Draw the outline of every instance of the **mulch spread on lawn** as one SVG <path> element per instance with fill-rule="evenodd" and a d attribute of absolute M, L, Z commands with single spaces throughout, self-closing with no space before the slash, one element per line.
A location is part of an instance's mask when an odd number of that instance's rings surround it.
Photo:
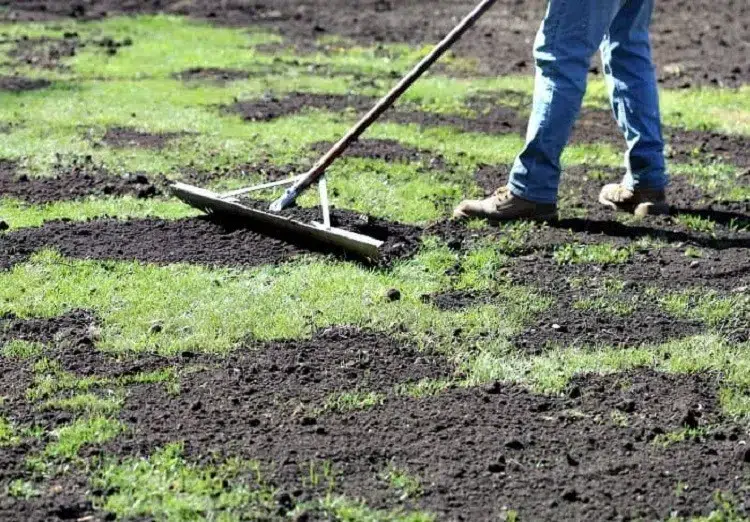
<path fill-rule="evenodd" d="M 144 174 L 130 174 L 118 177 L 107 172 L 102 168 L 86 161 L 78 161 L 71 164 L 55 166 L 55 176 L 43 177 L 30 176 L 18 173 L 18 166 L 14 161 L 0 160 L 0 197 L 19 199 L 27 203 L 38 204 L 81 199 L 91 196 L 133 196 L 137 198 L 148 198 L 161 194 L 161 189 Z"/>
<path fill-rule="evenodd" d="M 419 3 L 372 0 L 354 3 L 344 0 L 284 0 L 263 4 L 246 0 L 219 4 L 210 0 L 169 0 L 162 2 L 141 0 L 125 3 L 113 0 L 97 0 L 73 3 L 56 0 L 5 0 L 1 3 L 10 10 L 5 16 L 21 20 L 50 18 L 56 16 L 71 16 L 79 18 L 99 18 L 108 14 L 165 12 L 206 18 L 218 23 L 234 25 L 263 25 L 277 30 L 299 47 L 314 47 L 316 39 L 323 35 L 342 35 L 362 43 L 403 42 L 419 45 L 440 40 L 474 5 L 471 0 L 452 2 L 444 0 L 431 4 L 427 9 Z M 746 23 L 750 7 L 741 2 L 697 0 L 687 4 L 681 0 L 670 0 L 656 4 L 652 41 L 660 81 L 671 88 L 705 84 L 735 86 L 748 82 L 750 78 L 749 28 Z M 522 10 L 514 0 L 502 0 L 489 11 L 474 30 L 459 42 L 455 49 L 458 55 L 477 59 L 477 73 L 491 75 L 532 72 L 534 64 L 531 52 L 534 37 L 546 7 L 546 0 L 534 0 L 524 3 Z"/>
<path fill-rule="evenodd" d="M 399 496 L 377 477 L 391 462 L 420 477 L 425 495 L 405 504 L 425 508 L 449 520 L 496 520 L 505 506 L 530 519 L 576 519 L 667 518 L 673 511 L 683 515 L 707 514 L 714 506 L 711 498 L 716 489 L 740 494 L 747 450 L 738 440 L 739 428 L 726 427 L 715 434 L 664 447 L 654 443 L 655 436 L 679 429 L 720 423 L 714 376 L 671 376 L 644 370 L 604 377 L 581 377 L 571 384 L 566 397 L 539 396 L 517 386 L 497 384 L 483 389 L 450 389 L 437 396 L 420 400 L 396 396 L 388 391 L 395 383 L 451 374 L 432 359 L 413 353 L 393 341 L 376 336 L 352 336 L 335 330 L 308 343 L 272 344 L 253 356 L 239 352 L 220 368 L 190 375 L 183 379 L 180 396 L 170 396 L 156 386 L 133 389 L 120 416 L 133 429 L 105 449 L 117 453 L 143 453 L 174 440 L 184 440 L 188 453 L 198 460 L 212 454 L 240 455 L 274 465 L 271 477 L 294 498 L 303 500 L 312 494 L 303 484 L 299 473 L 312 461 L 330 461 L 341 475 L 335 487 L 343 493 L 367 499 L 373 507 L 391 507 Z M 389 393 L 387 402 L 364 411 L 311 413 L 310 406 L 333 392 L 359 389 Z M 673 495 L 677 483 L 689 484 L 682 496 Z M 613 411 L 627 422 L 614 422 Z"/>

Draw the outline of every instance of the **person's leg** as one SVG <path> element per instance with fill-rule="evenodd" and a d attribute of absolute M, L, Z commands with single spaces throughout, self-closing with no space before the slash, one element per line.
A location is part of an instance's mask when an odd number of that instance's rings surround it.
<path fill-rule="evenodd" d="M 627 141 L 627 151 L 625 155 L 626 174 L 621 184 L 605 187 L 600 200 L 606 205 L 616 208 L 633 209 L 619 203 L 630 198 L 633 205 L 639 204 L 642 200 L 664 200 L 663 192 L 669 182 L 666 171 L 657 84 L 649 39 L 649 29 L 655 0 L 626 0 L 613 21 L 602 43 L 601 50 L 605 76 L 614 116 Z"/>
<path fill-rule="evenodd" d="M 560 177 L 560 157 L 579 113 L 586 86 L 589 65 L 623 0 L 550 0 L 545 17 L 535 39 L 534 50 L 536 72 L 532 112 L 528 124 L 525 147 L 516 159 L 512 168 L 508 186 L 500 189 L 492 196 L 483 200 L 464 200 L 455 209 L 454 218 L 478 217 L 499 220 L 526 218 L 547 218 L 555 216 L 558 186 Z"/>
<path fill-rule="evenodd" d="M 556 203 L 560 177 L 560 157 L 569 139 L 572 128 L 578 116 L 585 91 L 591 58 L 595 54 L 620 7 L 622 0 L 551 0 L 544 20 L 537 34 L 534 49 L 536 72 L 533 107 L 527 130 L 526 145 L 514 162 L 508 186 L 513 195 L 531 201 L 542 203 Z"/>

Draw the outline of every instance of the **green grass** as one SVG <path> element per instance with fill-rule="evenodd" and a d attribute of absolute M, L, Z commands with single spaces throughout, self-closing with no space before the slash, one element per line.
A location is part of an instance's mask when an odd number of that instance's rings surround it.
<path fill-rule="evenodd" d="M 30 205 L 16 200 L 0 198 L 0 217 L 9 224 L 11 230 L 22 228 L 42 226 L 45 222 L 63 219 L 77 221 L 84 221 L 95 218 L 114 217 L 118 219 L 153 218 L 169 219 L 173 220 L 200 215 L 200 212 L 176 200 L 150 199 L 138 199 L 129 197 L 120 198 L 88 199 L 81 201 L 62 201 L 40 205 Z"/>
<path fill-rule="evenodd" d="M 397 395 L 411 397 L 417 399 L 438 395 L 456 383 L 450 379 L 432 379 L 426 378 L 419 381 L 400 384 L 396 386 L 395 391 Z"/>
<path fill-rule="evenodd" d="M 422 512 L 405 512 L 401 510 L 388 511 L 371 509 L 366 504 L 343 497 L 331 495 L 312 504 L 313 509 L 337 522 L 435 522 L 436 517 L 430 513 Z"/>
<path fill-rule="evenodd" d="M 114 378 L 94 376 L 79 377 L 62 369 L 57 361 L 44 358 L 36 363 L 34 367 L 35 376 L 32 385 L 27 389 L 26 394 L 27 399 L 33 401 L 45 400 L 47 404 L 75 409 L 89 405 L 94 409 L 111 407 L 104 398 L 96 401 L 86 399 L 91 390 L 103 388 L 117 388 L 137 384 L 163 384 L 170 393 L 177 393 L 179 389 L 179 383 L 177 373 L 173 368 L 167 368 L 150 372 L 142 372 Z M 75 396 L 55 397 L 64 392 L 73 392 L 84 396 L 75 399 Z"/>
<path fill-rule="evenodd" d="M 375 392 L 343 392 L 333 394 L 326 399 L 323 408 L 324 410 L 339 413 L 343 413 L 360 410 L 368 409 L 383 403 L 385 399 L 385 395 Z"/>
<path fill-rule="evenodd" d="M 94 488 L 109 493 L 91 498 L 96 506 L 122 519 L 143 517 L 172 522 L 184 522 L 196 520 L 232 521 L 237 520 L 276 520 L 291 519 L 305 512 L 318 513 L 335 522 L 431 522 L 435 519 L 429 514 L 379 511 L 369 508 L 366 504 L 333 494 L 282 510 L 277 502 L 275 488 L 265 481 L 260 463 L 253 461 L 246 461 L 235 458 L 214 464 L 199 465 L 186 461 L 181 444 L 175 443 L 158 450 L 148 458 L 129 458 L 121 461 L 105 460 L 92 476 L 91 483 Z"/>
<path fill-rule="evenodd" d="M 30 359 L 39 355 L 43 349 L 43 345 L 39 343 L 16 339 L 6 342 L 2 347 L 1 353 L 3 357 L 18 359 Z"/>
<path fill-rule="evenodd" d="M 19 479 L 11 481 L 7 487 L 7 494 L 12 497 L 26 499 L 24 500 L 29 500 L 34 497 L 40 496 L 41 492 L 30 482 Z"/>
<path fill-rule="evenodd" d="M 97 506 L 122 518 L 145 517 L 168 521 L 217 520 L 245 520 L 262 519 L 273 514 L 275 509 L 274 490 L 260 479 L 260 466 L 254 462 L 246 462 L 235 459 L 213 466 L 202 467 L 185 461 L 181 444 L 171 444 L 153 454 L 147 459 L 127 459 L 121 462 L 112 461 L 104 463 L 91 480 L 93 486 L 103 491 L 112 491 L 113 493 L 92 499 Z"/>
<path fill-rule="evenodd" d="M 705 218 L 697 215 L 689 214 L 682 214 L 677 219 L 678 224 L 682 225 L 691 230 L 696 232 L 707 233 L 713 233 L 717 226 L 715 222 L 708 218 Z"/>
<path fill-rule="evenodd" d="M 13 446 L 19 443 L 21 439 L 19 438 L 14 427 L 8 420 L 1 416 L 0 417 L 0 448 L 9 446 Z"/>
<path fill-rule="evenodd" d="M 385 481 L 389 486 L 392 489 L 399 495 L 401 500 L 420 498 L 423 494 L 423 488 L 421 478 L 411 473 L 407 469 L 394 465 L 392 462 L 380 475 L 381 480 Z"/>
<path fill-rule="evenodd" d="M 619 247 L 612 244 L 605 243 L 595 244 L 580 244 L 570 243 L 556 249 L 553 255 L 555 261 L 559 264 L 599 264 L 603 265 L 608 264 L 622 264 L 628 262 L 631 258 L 634 252 L 634 247 Z"/>
<path fill-rule="evenodd" d="M 631 315 L 636 311 L 637 305 L 637 298 L 633 298 L 629 301 L 608 297 L 598 297 L 594 298 L 587 298 L 581 299 L 573 303 L 573 308 L 581 311 L 602 313 L 622 317 L 627 317 Z"/>
<path fill-rule="evenodd" d="M 657 435 L 652 442 L 655 445 L 666 448 L 674 444 L 678 444 L 687 440 L 699 439 L 709 434 L 710 430 L 704 427 L 699 428 L 684 428 L 679 430 Z"/>
<path fill-rule="evenodd" d="M 469 376 L 465 383 L 470 386 L 497 381 L 524 384 L 541 393 L 561 393 L 574 376 L 591 373 L 604 374 L 620 372 L 637 368 L 649 368 L 670 373 L 689 375 L 704 372 L 716 375 L 716 383 L 720 390 L 720 403 L 727 416 L 747 418 L 750 414 L 750 360 L 747 344 L 730 344 L 717 334 L 707 334 L 638 348 L 586 347 L 568 347 L 551 349 L 539 356 L 528 356 L 500 350 L 493 351 L 487 350 L 465 360 L 462 369 Z"/>
<path fill-rule="evenodd" d="M 474 338 L 481 332 L 487 333 L 489 339 L 501 339 L 513 333 L 526 318 L 548 304 L 532 292 L 521 287 L 505 287 L 506 300 L 495 305 L 484 305 L 456 311 L 442 311 L 422 301 L 420 296 L 450 289 L 452 278 L 444 273 L 463 259 L 445 247 L 433 245 L 414 259 L 403 262 L 388 272 L 368 270 L 351 263 L 309 259 L 278 266 L 267 266 L 249 270 L 210 269 L 178 264 L 165 267 L 126 262 L 71 261 L 49 252 L 36 255 L 31 261 L 0 274 L 0 314 L 12 312 L 21 317 L 53 317 L 75 308 L 94 310 L 103 321 L 99 348 L 107 351 L 176 353 L 187 350 L 221 352 L 230 349 L 248 336 L 263 340 L 309 337 L 315 329 L 335 325 L 352 325 L 390 332 L 404 327 L 410 338 L 426 346 L 446 351 L 456 343 Z M 381 297 L 391 288 L 399 288 L 403 297 L 400 301 L 383 305 Z M 158 321 L 164 328 L 156 333 L 150 326 Z M 463 330 L 462 337 L 453 337 L 458 327 Z"/>
<path fill-rule="evenodd" d="M 102 397 L 92 393 L 81 393 L 69 397 L 52 399 L 45 401 L 40 407 L 44 410 L 64 410 L 91 415 L 97 414 L 102 415 L 112 415 L 117 413 L 120 409 L 124 401 L 122 395 L 118 394 L 113 394 L 107 397 Z"/>
<path fill-rule="evenodd" d="M 43 452 L 44 459 L 61 460 L 73 460 L 84 446 L 104 443 L 114 438 L 124 430 L 124 425 L 117 421 L 104 417 L 98 416 L 80 419 L 68 425 L 53 431 L 52 436 L 55 440 L 46 446 Z"/>
<path fill-rule="evenodd" d="M 660 302 L 667 312 L 678 317 L 701 320 L 711 327 L 717 327 L 735 322 L 742 323 L 747 323 L 747 319 L 750 313 L 750 297 L 742 293 L 731 294 L 727 295 L 714 290 L 697 288 L 678 292 L 673 292 L 661 297 Z"/>

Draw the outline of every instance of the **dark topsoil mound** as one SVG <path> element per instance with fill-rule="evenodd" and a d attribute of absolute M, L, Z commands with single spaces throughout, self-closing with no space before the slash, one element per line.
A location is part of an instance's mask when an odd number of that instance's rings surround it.
<path fill-rule="evenodd" d="M 104 219 L 85 222 L 49 222 L 38 228 L 20 229 L 0 236 L 0 269 L 7 268 L 26 259 L 41 248 L 55 248 L 70 258 L 87 259 L 134 260 L 164 264 L 182 262 L 219 266 L 257 266 L 287 261 L 301 254 L 313 251 L 338 253 L 334 249 L 311 243 L 303 238 L 286 236 L 280 239 L 269 236 L 275 231 L 266 230 L 263 234 L 230 222 L 218 222 L 204 217 L 171 221 L 155 219 L 142 219 L 126 220 Z M 418 248 L 421 229 L 368 217 L 345 211 L 332 211 L 332 224 L 386 241 L 381 262 L 386 263 L 393 259 L 409 255 Z M 289 209 L 286 214 L 307 221 L 319 219 L 317 209 Z"/>
<path fill-rule="evenodd" d="M 133 391 L 120 417 L 134 428 L 106 449 L 124 454 L 146 452 L 170 441 L 185 440 L 188 453 L 199 459 L 213 451 L 276 463 L 271 478 L 294 497 L 303 500 L 312 494 L 299 475 L 309 461 L 331 461 L 341 476 L 335 489 L 352 496 L 365 498 L 375 507 L 392 507 L 398 496 L 377 478 L 390 462 L 421 478 L 425 495 L 409 503 L 436 512 L 443 520 L 497 520 L 505 505 L 534 520 L 580 519 L 615 520 L 640 518 L 664 519 L 674 512 L 684 516 L 709 513 L 716 489 L 741 495 L 746 453 L 736 428 L 717 429 L 717 433 L 664 447 L 652 441 L 657 435 L 687 427 L 697 427 L 720 422 L 714 380 L 709 376 L 676 377 L 643 370 L 614 376 L 578 378 L 569 388 L 567 397 L 538 396 L 513 385 L 496 385 L 481 389 L 450 389 L 436 397 L 419 400 L 391 396 L 384 404 L 365 411 L 311 414 L 303 398 L 322 397 L 334 390 L 350 390 L 365 382 L 365 390 L 386 390 L 394 383 L 448 374 L 388 340 L 348 337 L 336 332 L 333 338 L 317 338 L 314 347 L 298 342 L 290 353 L 281 345 L 271 346 L 270 355 L 237 355 L 223 368 L 187 376 L 176 398 L 150 385 Z M 677 483 L 689 484 L 682 495 L 673 495 Z M 616 412 L 628 422 L 613 422 L 612 413 Z"/>
<path fill-rule="evenodd" d="M 471 0 L 425 2 L 391 2 L 380 0 L 361 0 L 354 2 L 343 0 L 282 0 L 265 4 L 243 0 L 217 4 L 210 0 L 137 0 L 125 3 L 112 0 L 95 0 L 84 3 L 64 0 L 2 0 L 0 4 L 11 9 L 7 16 L 19 19 L 45 19 L 55 16 L 72 16 L 82 18 L 96 18 L 112 13 L 167 12 L 195 16 L 233 25 L 261 24 L 278 30 L 290 40 L 309 45 L 322 34 L 343 35 L 364 43 L 385 42 L 406 42 L 419 45 L 440 40 L 474 5 Z M 707 84 L 736 86 L 750 80 L 749 29 L 745 21 L 750 13 L 746 2 L 697 0 L 667 0 L 656 5 L 652 42 L 660 80 L 668 86 L 685 87 L 696 84 Z M 529 73 L 533 70 L 532 43 L 546 6 L 546 0 L 526 1 L 521 9 L 514 0 L 502 0 L 479 22 L 478 27 L 456 46 L 457 54 L 477 58 L 480 73 L 488 74 Z"/>
<path fill-rule="evenodd" d="M 188 219 L 169 221 L 155 219 L 125 220 L 104 219 L 87 222 L 50 222 L 38 228 L 22 229 L 0 236 L 0 242 L 5 259 L 0 262 L 0 267 L 7 267 L 22 261 L 39 249 L 54 248 L 71 258 L 86 259 L 135 260 L 165 264 L 183 262 L 222 266 L 256 266 L 288 260 L 303 251 L 291 245 L 245 229 L 221 226 L 206 219 Z"/>
<path fill-rule="evenodd" d="M 152 197 L 162 193 L 160 189 L 143 174 L 133 174 L 117 177 L 86 161 L 76 162 L 69 165 L 55 167 L 56 174 L 52 177 L 33 177 L 23 174 L 18 174 L 16 163 L 8 160 L 0 160 L 0 197 L 10 197 L 34 204 L 40 204 L 60 201 L 80 199 L 90 196 L 123 196 L 128 195 L 140 198 Z"/>
<path fill-rule="evenodd" d="M 20 76 L 0 76 L 0 91 L 21 92 L 37 90 L 48 87 L 52 84 L 48 80 L 28 78 Z"/>

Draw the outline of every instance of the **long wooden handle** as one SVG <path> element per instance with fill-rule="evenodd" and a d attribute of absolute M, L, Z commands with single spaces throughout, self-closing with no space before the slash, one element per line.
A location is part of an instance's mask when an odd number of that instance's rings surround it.
<path fill-rule="evenodd" d="M 333 162 L 355 141 L 387 110 L 447 51 L 461 38 L 466 31 L 474 25 L 497 0 L 484 0 L 470 13 L 461 22 L 386 95 L 339 141 L 298 181 L 280 198 L 271 206 L 271 210 L 280 211 L 295 201 L 297 197 L 319 179 Z"/>

